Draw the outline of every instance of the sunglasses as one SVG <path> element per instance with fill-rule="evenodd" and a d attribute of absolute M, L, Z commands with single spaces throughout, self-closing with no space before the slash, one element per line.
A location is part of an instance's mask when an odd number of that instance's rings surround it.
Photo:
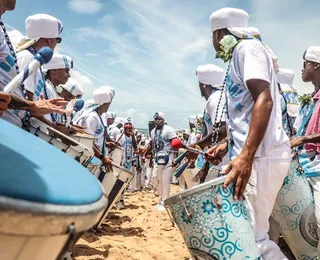
<path fill-rule="evenodd" d="M 58 37 L 59 38 L 56 38 L 57 45 L 58 44 L 62 42 L 62 38 Z"/>
<path fill-rule="evenodd" d="M 312 64 L 313 63 L 309 61 L 305 61 L 304 60 L 303 65 L 304 70 L 308 65 Z"/>

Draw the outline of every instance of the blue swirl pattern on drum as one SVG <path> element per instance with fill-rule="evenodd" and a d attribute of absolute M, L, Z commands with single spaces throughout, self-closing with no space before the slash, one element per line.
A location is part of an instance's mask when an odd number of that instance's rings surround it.
<path fill-rule="evenodd" d="M 169 205 L 171 213 L 183 236 L 188 248 L 189 248 L 192 255 L 192 250 L 199 250 L 208 253 L 218 260 L 233 259 L 242 259 L 255 260 L 260 258 L 260 252 L 255 242 L 248 212 L 243 201 L 233 201 L 233 186 L 224 189 L 221 184 L 217 186 L 191 195 L 183 199 L 188 210 L 191 214 L 191 218 L 187 218 L 185 207 L 180 203 Z M 219 207 L 217 203 L 216 196 L 220 196 L 222 203 Z"/>

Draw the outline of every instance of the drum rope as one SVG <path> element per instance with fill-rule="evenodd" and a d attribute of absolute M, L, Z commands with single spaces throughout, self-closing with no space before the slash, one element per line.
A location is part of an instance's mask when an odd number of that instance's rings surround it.
<path fill-rule="evenodd" d="M 16 73 L 19 74 L 20 70 L 18 64 L 18 62 L 16 54 L 14 48 L 8 35 L 7 31 L 3 22 L 1 18 L 0 19 L 0 25 L 4 33 L 5 39 L 8 46 L 11 54 L 14 60 L 15 64 Z M 31 114 L 30 116 L 30 111 L 26 111 L 25 114 L 25 115 L 22 120 L 23 129 L 24 128 L 28 128 L 26 127 L 30 126 L 30 120 Z M 27 93 L 23 84 L 21 84 L 21 89 L 25 99 L 28 100 L 28 98 Z"/>

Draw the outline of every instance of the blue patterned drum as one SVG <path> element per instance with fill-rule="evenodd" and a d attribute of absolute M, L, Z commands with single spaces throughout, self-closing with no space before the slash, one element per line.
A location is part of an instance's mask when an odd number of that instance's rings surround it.
<path fill-rule="evenodd" d="M 316 260 L 318 255 L 317 250 L 318 241 L 317 230 L 317 225 L 314 210 L 314 201 L 311 189 L 305 175 L 300 173 L 298 160 L 294 159 L 291 163 L 289 169 L 288 174 L 285 179 L 282 187 L 279 192 L 273 209 L 272 216 L 279 230 L 283 236 L 295 257 L 300 260 Z"/>
<path fill-rule="evenodd" d="M 174 221 L 177 225 L 192 256 L 196 260 L 202 260 L 246 259 L 251 260 L 256 259 L 260 259 L 260 251 L 255 242 L 253 230 L 250 221 L 250 217 L 243 201 L 234 201 L 232 196 L 233 192 L 233 185 L 225 189 L 222 186 L 227 176 L 224 176 L 192 188 L 186 191 L 178 193 L 165 200 L 165 205 L 170 211 Z"/>

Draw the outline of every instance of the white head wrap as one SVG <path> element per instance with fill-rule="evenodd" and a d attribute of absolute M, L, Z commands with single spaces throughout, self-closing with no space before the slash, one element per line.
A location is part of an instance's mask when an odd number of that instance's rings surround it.
<path fill-rule="evenodd" d="M 189 123 L 196 125 L 197 121 L 197 116 L 195 115 L 191 115 L 190 117 L 189 115 L 188 121 L 189 119 Z"/>
<path fill-rule="evenodd" d="M 320 46 L 312 46 L 308 48 L 305 52 L 303 56 L 303 59 L 307 61 L 318 63 L 320 63 Z"/>
<path fill-rule="evenodd" d="M 202 65 L 198 66 L 196 73 L 198 77 L 198 81 L 203 84 L 208 85 L 210 85 L 214 87 L 222 87 L 225 75 L 225 74 L 223 69 L 215 65 L 211 64 L 206 64 L 208 65 Z"/>
<path fill-rule="evenodd" d="M 57 88 L 57 92 L 59 92 L 61 92 L 63 88 L 75 97 L 77 97 L 83 95 L 84 92 L 80 85 L 75 79 L 71 78 L 69 78 L 67 83 L 63 85 L 59 85 Z M 59 91 L 59 86 L 62 89 Z"/>
<path fill-rule="evenodd" d="M 97 89 L 95 90 L 93 94 L 93 97 L 95 104 L 100 105 L 107 103 L 111 103 L 113 98 L 115 94 L 115 90 L 113 88 L 105 86 L 104 86 Z"/>
<path fill-rule="evenodd" d="M 69 69 L 73 68 L 73 60 L 68 56 L 60 54 L 54 54 L 51 60 L 47 64 L 43 65 L 43 68 L 44 72 L 55 69 Z"/>

